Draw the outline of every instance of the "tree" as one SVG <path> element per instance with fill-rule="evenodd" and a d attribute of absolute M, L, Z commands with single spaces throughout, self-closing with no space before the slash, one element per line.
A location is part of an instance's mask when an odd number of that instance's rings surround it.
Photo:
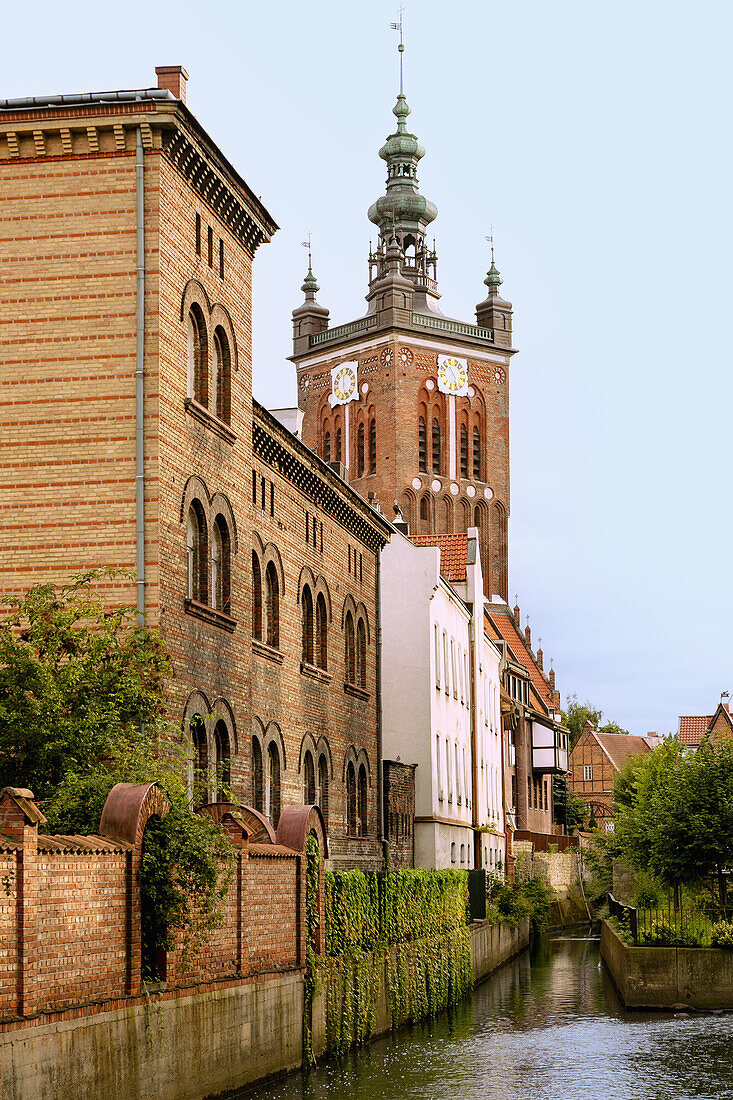
<path fill-rule="evenodd" d="M 718 745 L 705 741 L 696 753 L 687 753 L 676 739 L 668 739 L 648 754 L 641 754 L 632 758 L 616 779 L 615 796 L 616 823 L 612 841 L 618 855 L 638 867 L 648 870 L 675 888 L 684 883 L 693 884 L 708 876 L 715 875 L 721 907 L 726 905 L 725 868 L 733 864 L 733 743 L 727 740 Z"/>
<path fill-rule="evenodd" d="M 588 811 L 584 802 L 570 789 L 567 776 L 557 774 L 553 779 L 553 819 L 557 824 L 562 825 L 569 831 L 578 828 L 582 828 L 588 815 Z"/>
<path fill-rule="evenodd" d="M 585 704 L 578 703 L 577 694 L 567 697 L 566 708 L 562 713 L 563 724 L 570 732 L 570 750 L 574 747 L 581 735 L 586 722 L 590 722 L 598 732 L 613 734 L 628 734 L 627 730 L 623 729 L 617 722 L 610 721 L 601 727 L 603 716 L 602 711 L 591 706 L 587 700 Z"/>
<path fill-rule="evenodd" d="M 61 588 L 48 584 L 33 587 L 0 622 L 0 786 L 32 787 L 53 832 L 80 834 L 97 832 L 106 797 L 116 782 L 158 782 L 171 805 L 168 815 L 152 832 L 144 853 L 141 889 L 157 913 L 153 948 L 168 949 L 177 933 L 188 944 L 219 922 L 233 856 L 224 830 L 207 816 L 194 814 L 187 780 L 190 751 L 167 719 L 164 686 L 171 667 L 157 632 L 135 626 L 135 608 L 128 606 L 109 607 L 95 590 L 95 584 L 119 575 L 119 570 L 85 573 Z"/>

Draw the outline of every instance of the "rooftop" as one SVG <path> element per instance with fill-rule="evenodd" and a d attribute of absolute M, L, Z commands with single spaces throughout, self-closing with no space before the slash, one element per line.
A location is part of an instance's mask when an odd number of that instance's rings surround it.
<path fill-rule="evenodd" d="M 440 572 L 449 583 L 457 582 L 467 581 L 468 538 L 467 534 L 437 534 L 435 535 L 414 535 L 408 536 L 411 542 L 417 546 L 434 546 L 440 549 Z"/>

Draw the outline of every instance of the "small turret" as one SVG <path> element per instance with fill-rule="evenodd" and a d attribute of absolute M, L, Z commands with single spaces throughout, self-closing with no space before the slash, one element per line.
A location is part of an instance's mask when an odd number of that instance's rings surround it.
<path fill-rule="evenodd" d="M 304 354 L 310 348 L 310 337 L 328 328 L 329 320 L 329 310 L 319 305 L 316 299 L 316 294 L 320 288 L 312 270 L 311 254 L 309 250 L 308 271 L 301 288 L 305 296 L 304 303 L 292 311 L 293 325 L 293 345 L 294 355 Z"/>
<path fill-rule="evenodd" d="M 414 284 L 402 274 L 404 254 L 395 235 L 393 235 L 384 253 L 380 274 L 371 282 L 367 298 L 370 314 L 377 313 L 382 315 L 380 322 L 393 325 L 410 322 L 413 306 Z"/>
<path fill-rule="evenodd" d="M 488 289 L 488 297 L 476 306 L 477 323 L 480 327 L 492 329 L 494 334 L 494 344 L 499 347 L 511 347 L 512 339 L 512 304 L 500 297 L 499 288 L 502 284 L 500 273 L 495 265 L 493 243 L 491 253 L 491 264 L 484 282 Z"/>

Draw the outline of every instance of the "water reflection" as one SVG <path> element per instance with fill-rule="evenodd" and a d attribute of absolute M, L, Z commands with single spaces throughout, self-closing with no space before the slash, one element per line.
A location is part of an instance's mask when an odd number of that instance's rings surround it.
<path fill-rule="evenodd" d="M 531 957 L 528 952 L 501 970 L 475 991 L 472 1001 L 428 1025 L 383 1038 L 340 1064 L 325 1064 L 307 1075 L 294 1075 L 273 1085 L 237 1095 L 264 1100 L 495 1100 L 733 1100 L 733 1016 L 698 1015 L 679 1019 L 671 1013 L 646 1014 L 625 1012 L 600 959 L 597 942 L 565 936 L 541 941 Z"/>

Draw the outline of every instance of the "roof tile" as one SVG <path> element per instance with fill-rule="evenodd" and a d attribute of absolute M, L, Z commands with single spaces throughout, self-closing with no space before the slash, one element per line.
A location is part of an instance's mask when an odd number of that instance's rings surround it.
<path fill-rule="evenodd" d="M 440 549 L 440 566 L 441 574 L 450 582 L 456 582 L 467 581 L 468 538 L 467 534 L 436 534 L 434 535 L 415 535 L 409 536 L 411 542 L 418 546 L 434 546 Z"/>

